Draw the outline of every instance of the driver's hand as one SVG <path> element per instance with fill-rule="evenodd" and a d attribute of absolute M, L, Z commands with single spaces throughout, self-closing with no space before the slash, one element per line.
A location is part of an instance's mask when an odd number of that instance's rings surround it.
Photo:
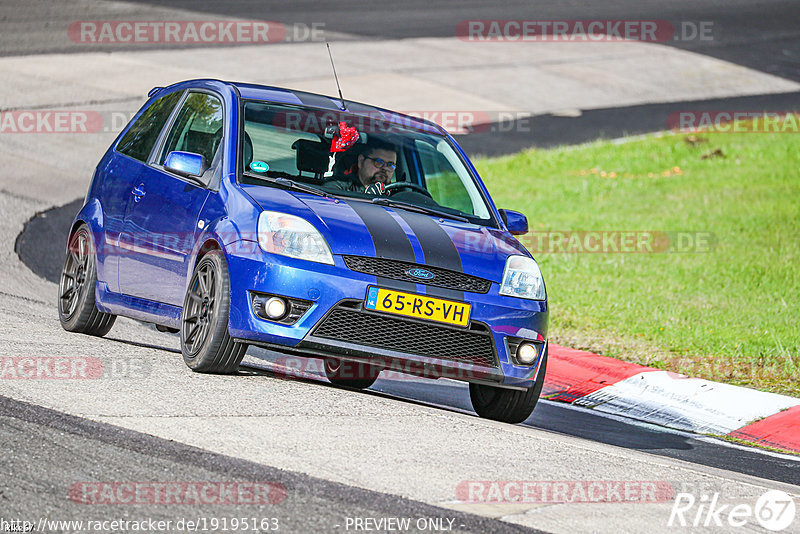
<path fill-rule="evenodd" d="M 376 182 L 366 187 L 365 192 L 367 195 L 381 196 L 386 194 L 385 189 L 385 185 L 381 182 Z"/>

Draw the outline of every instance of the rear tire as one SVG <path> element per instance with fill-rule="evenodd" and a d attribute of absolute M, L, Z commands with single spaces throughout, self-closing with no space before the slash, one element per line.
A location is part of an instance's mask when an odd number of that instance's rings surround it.
<path fill-rule="evenodd" d="M 185 297 L 181 321 L 181 348 L 185 363 L 195 372 L 223 374 L 235 374 L 247 348 L 247 344 L 235 343 L 228 333 L 228 322 L 230 302 L 230 285 L 227 264 L 222 253 L 217 250 L 212 250 L 199 261 L 194 271 Z"/>
<path fill-rule="evenodd" d="M 382 369 L 378 367 L 365 363 L 339 360 L 335 358 L 326 358 L 324 362 L 325 371 L 328 379 L 332 384 L 358 389 L 365 389 L 373 385 Z"/>
<path fill-rule="evenodd" d="M 535 385 L 524 391 L 507 389 L 489 385 L 470 383 L 469 387 L 471 401 L 474 409 L 480 417 L 512 424 L 517 424 L 526 420 L 531 414 L 536 406 L 543 387 L 547 361 L 547 354 L 545 350 Z"/>
<path fill-rule="evenodd" d="M 63 328 L 68 331 L 101 337 L 108 333 L 114 324 L 117 316 L 99 311 L 96 306 L 95 293 L 97 281 L 96 266 L 96 256 L 91 233 L 88 226 L 83 224 L 69 237 L 66 257 L 60 278 L 58 303 L 59 319 Z"/>

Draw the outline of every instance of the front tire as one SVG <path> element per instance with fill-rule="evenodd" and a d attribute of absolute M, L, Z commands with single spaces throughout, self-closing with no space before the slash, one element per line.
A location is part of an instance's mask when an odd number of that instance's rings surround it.
<path fill-rule="evenodd" d="M 329 381 L 336 385 L 344 386 L 356 389 L 365 389 L 373 385 L 381 372 L 381 368 L 365 363 L 340 360 L 336 358 L 326 358 L 324 364 L 326 375 Z"/>
<path fill-rule="evenodd" d="M 247 344 L 235 343 L 228 333 L 228 322 L 230 302 L 230 284 L 227 264 L 223 254 L 217 250 L 212 250 L 199 261 L 194 271 L 185 297 L 181 321 L 181 348 L 185 363 L 195 372 L 223 374 L 232 374 L 236 372 L 247 348 Z"/>
<path fill-rule="evenodd" d="M 99 311 L 96 306 L 95 293 L 97 281 L 95 249 L 89 227 L 83 224 L 69 237 L 66 257 L 59 284 L 59 296 L 58 301 L 59 319 L 63 328 L 68 331 L 101 337 L 108 333 L 114 324 L 117 316 Z"/>
<path fill-rule="evenodd" d="M 543 387 L 547 361 L 547 354 L 545 350 L 535 385 L 524 391 L 506 389 L 489 385 L 470 383 L 469 387 L 471 401 L 474 409 L 480 417 L 512 424 L 517 424 L 526 420 L 531 414 L 536 406 Z"/>

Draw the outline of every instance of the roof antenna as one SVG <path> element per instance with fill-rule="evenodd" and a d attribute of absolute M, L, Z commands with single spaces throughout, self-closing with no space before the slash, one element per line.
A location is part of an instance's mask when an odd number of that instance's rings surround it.
<path fill-rule="evenodd" d="M 341 110 L 348 111 L 345 102 L 343 98 L 341 89 L 336 72 L 334 63 L 331 52 L 329 43 L 326 42 L 326 44 L 331 62 L 334 75 L 338 90 L 341 103 Z"/>

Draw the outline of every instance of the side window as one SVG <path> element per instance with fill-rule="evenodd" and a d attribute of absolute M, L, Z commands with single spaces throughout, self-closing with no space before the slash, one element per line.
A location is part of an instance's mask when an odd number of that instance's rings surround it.
<path fill-rule="evenodd" d="M 437 203 L 457 209 L 468 214 L 474 214 L 473 203 L 464 184 L 461 179 L 445 156 L 432 145 L 426 142 L 417 140 L 416 144 L 424 172 L 426 188 Z"/>
<path fill-rule="evenodd" d="M 139 117 L 126 133 L 117 145 L 117 151 L 140 161 L 146 161 L 160 133 L 181 95 L 180 90 L 160 98 L 151 104 Z"/>
<path fill-rule="evenodd" d="M 297 167 L 297 152 L 294 143 L 300 140 L 308 140 L 314 145 L 322 145 L 318 136 L 293 129 L 255 122 L 245 121 L 245 134 L 253 145 L 252 158 L 246 155 L 245 160 L 245 171 L 252 160 L 262 160 L 267 162 L 271 170 L 299 176 L 300 171 Z M 328 140 L 325 148 L 331 144 Z"/>
<path fill-rule="evenodd" d="M 208 163 L 211 163 L 222 139 L 223 119 L 222 103 L 217 97 L 204 93 L 192 93 L 186 99 L 168 135 L 159 163 L 163 163 L 169 153 L 173 151 L 179 151 L 195 153 L 203 155 Z"/>

